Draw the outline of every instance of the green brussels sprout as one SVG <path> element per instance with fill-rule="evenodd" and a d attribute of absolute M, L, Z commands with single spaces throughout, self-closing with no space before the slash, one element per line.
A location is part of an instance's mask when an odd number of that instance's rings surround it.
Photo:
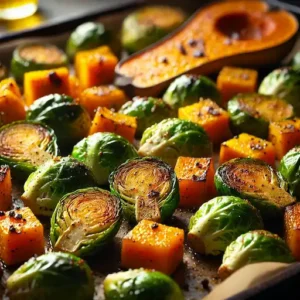
<path fill-rule="evenodd" d="M 180 9 L 168 6 L 156 5 L 158 6 L 150 6 L 142 8 L 132 13 L 126 17 L 123 23 L 121 35 L 122 45 L 124 49 L 131 53 L 138 51 L 156 42 L 168 34 L 184 22 L 186 18 L 185 13 Z"/>
<path fill-rule="evenodd" d="M 121 205 L 120 200 L 107 191 L 97 188 L 88 188 L 78 190 L 63 197 L 59 202 L 51 218 L 51 223 L 50 238 L 55 251 L 61 251 L 71 253 L 80 257 L 93 254 L 98 251 L 116 235 L 121 225 Z"/>
<path fill-rule="evenodd" d="M 291 195 L 296 197 L 300 200 L 300 146 L 297 146 L 289 151 L 282 159 L 280 162 L 279 169 L 280 174 L 285 182 L 287 183 L 287 187 Z"/>
<path fill-rule="evenodd" d="M 72 156 L 89 167 L 93 174 L 96 180 L 99 185 L 104 185 L 108 184 L 108 178 L 110 174 L 114 169 L 127 160 L 131 158 L 138 157 L 138 155 L 133 145 L 124 138 L 118 135 L 111 133 L 100 133 L 100 132 L 89 136 L 78 143 L 74 147 L 72 154 Z"/>
<path fill-rule="evenodd" d="M 283 68 L 277 69 L 272 72 L 264 78 L 259 88 L 259 94 L 270 95 L 282 98 L 283 99 L 294 107 L 294 111 L 296 116 L 300 117 L 300 103 L 299 99 L 300 87 L 300 69 L 294 68 L 289 68 L 285 67 Z"/>
<path fill-rule="evenodd" d="M 184 300 L 184 298 L 181 290 L 175 281 L 171 278 L 163 273 L 151 270 L 136 269 L 123 272 L 114 273 L 107 276 L 104 281 L 104 291 L 106 300 L 118 300 L 122 299 L 131 300 L 180 300 Z"/>
<path fill-rule="evenodd" d="M 282 188 L 280 179 L 271 166 L 260 160 L 248 158 L 237 158 L 229 161 L 221 165 L 217 170 L 215 176 L 215 183 L 217 191 L 221 195 L 232 195 L 247 199 L 259 210 L 265 219 L 281 216 L 284 208 L 289 205 L 293 204 L 295 200 L 291 195 Z"/>
<path fill-rule="evenodd" d="M 7 280 L 7 295 L 10 300 L 54 300 L 52 299 L 61 300 L 69 299 L 76 300 L 92 300 L 94 292 L 94 283 L 91 270 L 87 264 L 82 259 L 71 254 L 56 252 L 45 254 L 36 258 L 32 258 L 16 270 Z"/>
<path fill-rule="evenodd" d="M 203 204 L 197 212 L 191 218 L 189 224 L 188 241 L 192 248 L 197 252 L 204 254 L 218 255 L 225 251 L 226 247 L 240 235 L 251 230 L 262 229 L 263 225 L 262 219 L 257 209 L 254 207 L 246 200 L 231 196 L 225 196 L 221 197 L 217 197 Z"/>
<path fill-rule="evenodd" d="M 261 262 L 272 262 L 291 263 L 295 261 L 286 243 L 277 235 L 264 230 L 255 230 L 241 235 L 227 247 L 224 255 L 222 264 L 218 271 L 220 277 L 224 279 L 231 275 L 234 272 L 244 266 L 249 264 Z"/>
<path fill-rule="evenodd" d="M 58 140 L 58 143 L 61 149 L 67 149 L 72 146 L 86 136 L 87 136 L 91 123 L 90 117 L 87 111 L 80 105 L 76 103 L 73 98 L 65 95 L 55 94 L 51 94 L 38 99 L 28 108 L 27 115 L 27 120 L 42 122 L 47 125 L 53 128 Z"/>
<path fill-rule="evenodd" d="M 58 154 L 58 150 L 56 137 L 52 129 L 45 125 L 36 122 L 18 121 L 6 125 L 0 128 L 0 163 L 9 165 L 12 171 L 16 176 L 25 177 L 36 170 L 41 165 L 48 160 L 51 159 Z"/>
<path fill-rule="evenodd" d="M 45 164 L 41 165 L 36 171 L 29 176 L 24 186 L 24 192 L 21 197 L 26 206 L 30 207 L 34 214 L 38 215 L 51 216 L 59 200 L 66 194 L 81 188 L 97 186 L 89 169 L 85 165 L 70 157 L 65 157 L 63 158 L 57 158 L 52 160 L 48 160 Z"/>
<path fill-rule="evenodd" d="M 0 62 L 0 81 L 8 77 L 8 71 L 6 67 Z"/>
<path fill-rule="evenodd" d="M 140 97 L 135 97 L 130 101 L 126 102 L 121 108 L 119 112 L 128 115 L 133 116 L 137 118 L 137 129 L 136 136 L 141 137 L 144 131 L 149 127 L 165 119 L 170 117 L 175 116 L 175 112 L 164 102 L 160 99 L 155 98 L 151 97 L 146 98 Z"/>
<path fill-rule="evenodd" d="M 71 61 L 73 60 L 76 53 L 83 50 L 87 50 L 95 48 L 102 45 L 106 45 L 110 42 L 111 36 L 107 29 L 106 29 L 102 23 L 87 22 L 78 26 L 71 34 L 67 42 L 66 48 L 66 52 Z"/>
<path fill-rule="evenodd" d="M 184 106 L 190 105 L 199 101 L 200 98 L 208 98 L 214 101 L 219 104 L 221 103 L 221 97 L 220 93 L 217 88 L 215 83 L 208 78 L 204 76 L 187 74 L 179 77 L 172 82 L 166 91 L 163 96 L 163 100 L 169 105 L 173 108 L 177 109 Z"/>
<path fill-rule="evenodd" d="M 212 153 L 212 144 L 208 136 L 205 131 L 201 126 L 189 121 L 173 118 L 171 119 L 166 119 L 150 127 L 145 130 L 140 143 L 140 147 L 138 151 L 139 155 L 144 156 L 155 156 L 159 157 L 174 167 L 179 156 L 201 157 L 206 156 L 210 156 Z"/>
<path fill-rule="evenodd" d="M 31 71 L 53 69 L 68 65 L 68 60 L 66 54 L 60 49 L 54 45 L 50 44 L 32 43 L 27 43 L 21 45 L 15 49 L 12 56 L 11 65 L 10 71 L 17 81 L 22 82 L 24 77 L 24 74 Z"/>
<path fill-rule="evenodd" d="M 111 192 L 116 196 L 121 199 L 124 216 L 132 223 L 146 219 L 161 222 L 172 216 L 179 203 L 179 186 L 175 173 L 172 168 L 162 161 L 156 158 L 148 157 L 143 158 L 135 158 L 126 162 L 121 165 L 110 175 L 109 180 Z"/>
<path fill-rule="evenodd" d="M 269 123 L 275 121 L 279 121 L 293 117 L 294 113 L 293 107 L 284 101 L 274 96 L 266 96 L 253 93 L 251 94 L 240 94 L 228 101 L 228 112 L 229 112 L 232 129 L 235 134 L 244 133 L 248 133 L 263 138 L 268 138 L 268 133 Z"/>
<path fill-rule="evenodd" d="M 292 60 L 291 65 L 293 68 L 300 68 L 300 51 L 298 51 L 294 56 Z"/>

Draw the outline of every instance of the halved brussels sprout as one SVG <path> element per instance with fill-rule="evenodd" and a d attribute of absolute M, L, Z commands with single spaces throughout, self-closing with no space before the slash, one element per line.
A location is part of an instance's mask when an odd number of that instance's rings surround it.
<path fill-rule="evenodd" d="M 6 67 L 0 62 L 0 81 L 8 77 L 8 71 Z"/>
<path fill-rule="evenodd" d="M 87 50 L 95 48 L 99 46 L 108 44 L 110 41 L 110 33 L 107 31 L 102 23 L 87 22 L 78 26 L 71 34 L 67 42 L 66 51 L 68 56 L 72 61 L 77 51 Z"/>
<path fill-rule="evenodd" d="M 56 137 L 52 129 L 45 125 L 35 122 L 19 121 L 17 122 L 11 123 L 0 128 L 0 163 L 9 165 L 13 173 L 14 173 L 20 176 L 25 176 L 33 172 L 41 165 L 58 154 L 58 150 Z"/>
<path fill-rule="evenodd" d="M 136 133 L 138 137 L 141 137 L 144 131 L 149 127 L 165 119 L 176 115 L 176 113 L 164 102 L 160 99 L 155 98 L 151 97 L 146 98 L 140 97 L 135 97 L 130 101 L 126 102 L 121 108 L 119 112 L 128 115 L 136 117 L 138 125 Z"/>
<path fill-rule="evenodd" d="M 259 94 L 270 95 L 281 98 L 283 99 L 294 107 L 294 111 L 296 116 L 300 116 L 300 103 L 299 99 L 300 89 L 300 69 L 296 68 L 289 68 L 285 67 L 283 68 L 277 69 L 273 71 L 268 75 L 264 79 L 261 84 L 259 88 Z"/>
<path fill-rule="evenodd" d="M 251 94 L 240 94 L 238 95 L 228 102 L 228 110 L 232 127 L 235 134 L 244 133 L 248 133 L 263 138 L 267 138 L 269 125 L 270 122 L 279 121 L 293 117 L 294 113 L 293 106 L 285 102 L 285 101 L 274 96 L 266 96 L 253 93 Z"/>
<path fill-rule="evenodd" d="M 145 7 L 134 12 L 127 16 L 124 21 L 122 27 L 122 44 L 124 49 L 131 53 L 138 51 L 156 42 L 182 24 L 186 18 L 185 13 L 180 9 L 168 6 L 158 5 L 156 6 L 151 6 Z"/>
<path fill-rule="evenodd" d="M 51 94 L 38 99 L 28 108 L 27 115 L 27 120 L 43 122 L 53 129 L 57 137 L 60 148 L 67 149 L 83 138 L 87 135 L 91 125 L 91 120 L 89 114 L 83 107 L 76 103 L 73 98 L 65 95 L 55 94 Z"/>
<path fill-rule="evenodd" d="M 121 205 L 120 200 L 107 191 L 97 188 L 87 188 L 78 190 L 63 197 L 59 202 L 51 218 L 51 225 L 50 238 L 55 251 L 61 251 L 71 253 L 80 256 L 90 255 L 98 251 L 115 236 L 119 229 L 121 224 Z"/>
<path fill-rule="evenodd" d="M 295 199 L 281 187 L 281 183 L 279 178 L 271 166 L 260 160 L 245 158 L 237 158 L 229 161 L 220 166 L 217 170 L 215 176 L 215 183 L 217 190 L 220 195 L 232 195 L 247 199 L 259 210 L 264 218 L 270 218 L 280 216 L 285 207 L 294 203 Z"/>
<path fill-rule="evenodd" d="M 195 75 L 187 74 L 179 77 L 172 82 L 163 96 L 163 100 L 169 105 L 173 108 L 177 109 L 184 106 L 190 105 L 199 101 L 199 98 L 210 99 L 220 104 L 221 100 L 221 96 L 219 92 L 215 83 L 208 78 L 204 76 L 200 75 Z"/>
<path fill-rule="evenodd" d="M 189 225 L 188 240 L 192 248 L 197 252 L 204 254 L 218 255 L 225 251 L 226 247 L 240 235 L 250 230 L 261 229 L 263 228 L 263 224 L 262 219 L 257 209 L 251 205 L 248 201 L 232 196 L 224 196 L 222 197 L 217 197 L 203 204 L 193 217 L 191 217 Z"/>
<path fill-rule="evenodd" d="M 87 166 L 70 157 L 65 157 L 63 158 L 57 158 L 52 160 L 48 160 L 45 164 L 41 165 L 36 171 L 29 176 L 24 186 L 24 192 L 21 197 L 25 205 L 31 208 L 32 211 L 37 215 L 51 216 L 59 200 L 65 195 L 78 189 L 96 186 L 93 176 Z"/>
<path fill-rule="evenodd" d="M 299 200 L 300 198 L 300 146 L 297 146 L 288 152 L 282 159 L 279 166 L 279 170 L 280 174 L 285 182 L 287 183 L 288 189 L 291 195 L 296 196 Z"/>
<path fill-rule="evenodd" d="M 155 156 L 159 157 L 174 167 L 179 156 L 200 157 L 210 156 L 212 153 L 212 144 L 207 134 L 201 126 L 189 121 L 173 118 L 171 119 L 166 119 L 150 127 L 145 130 L 140 143 L 140 147 L 138 151 L 139 155 L 144 156 Z"/>
<path fill-rule="evenodd" d="M 240 236 L 227 247 L 224 255 L 222 264 L 218 271 L 220 277 L 224 279 L 231 275 L 234 272 L 244 266 L 249 264 L 261 262 L 274 262 L 291 263 L 295 261 L 287 245 L 278 235 L 262 230 L 258 230 L 254 231 L 251 231 Z"/>
<path fill-rule="evenodd" d="M 126 162 L 118 167 L 109 177 L 110 188 L 112 193 L 121 199 L 123 211 L 126 218 L 131 222 L 138 222 L 144 219 L 160 222 L 164 221 L 172 215 L 177 207 L 179 202 L 179 190 L 178 181 L 172 168 L 162 161 L 156 158 L 148 157 L 143 158 L 135 158 Z"/>
<path fill-rule="evenodd" d="M 87 165 L 91 170 L 96 180 L 99 185 L 106 185 L 108 182 L 108 178 L 110 174 L 114 169 L 127 160 L 131 158 L 138 157 L 138 155 L 133 145 L 124 138 L 118 135 L 112 133 L 108 133 L 96 133 L 87 137 L 74 146 L 72 154 L 73 157 Z"/>
<path fill-rule="evenodd" d="M 120 272 L 108 275 L 104 281 L 104 291 L 106 300 L 114 300 L 118 299 L 135 300 L 184 300 L 184 298 L 181 290 L 175 281 L 170 277 L 160 272 L 150 270 L 137 269 L 124 272 Z"/>
<path fill-rule="evenodd" d="M 67 299 L 78 300 L 92 300 L 94 292 L 94 283 L 91 270 L 87 264 L 80 258 L 70 254 L 56 252 L 45 254 L 36 258 L 32 258 L 15 271 L 7 280 L 7 295 L 9 299 L 14 300 L 63 300 Z"/>
<path fill-rule="evenodd" d="M 54 45 L 50 44 L 32 43 L 26 43 L 18 47 L 14 50 L 12 59 L 11 64 L 11 72 L 17 81 L 22 82 L 25 73 L 30 71 L 41 70 L 53 69 L 68 65 L 68 60 L 66 54 L 60 49 Z"/>

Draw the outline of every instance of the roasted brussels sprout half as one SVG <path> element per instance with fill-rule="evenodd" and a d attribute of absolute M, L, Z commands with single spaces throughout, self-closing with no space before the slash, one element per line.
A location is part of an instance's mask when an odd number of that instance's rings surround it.
<path fill-rule="evenodd" d="M 261 262 L 274 262 L 291 263 L 295 261 L 286 243 L 277 235 L 264 230 L 257 230 L 255 231 L 251 231 L 240 236 L 227 247 L 224 255 L 222 264 L 218 271 L 219 275 L 223 280 L 234 272 L 244 266 L 249 264 Z"/>
<path fill-rule="evenodd" d="M 131 222 L 138 222 L 145 219 L 162 222 L 171 216 L 177 207 L 179 202 L 179 188 L 176 176 L 172 168 L 162 161 L 156 158 L 148 157 L 143 158 L 135 158 L 126 162 L 118 167 L 110 176 L 109 180 L 111 192 L 121 199 L 123 211 L 126 218 Z"/>
<path fill-rule="evenodd" d="M 198 102 L 200 98 L 210 99 L 220 104 L 221 100 L 221 96 L 214 82 L 208 78 L 204 76 L 198 75 L 191 75 L 187 74 L 179 77 L 172 82 L 166 92 L 164 93 L 163 98 L 164 101 L 173 108 L 177 109 L 180 107 L 186 106 Z"/>
<path fill-rule="evenodd" d="M 300 87 L 300 69 L 296 68 L 290 68 L 284 67 L 286 68 L 277 69 L 272 72 L 264 78 L 259 88 L 259 94 L 270 95 L 282 98 L 283 99 L 294 107 L 294 111 L 296 116 L 300 116 L 300 103 L 299 99 Z"/>
<path fill-rule="evenodd" d="M 9 299 L 14 300 L 63 300 L 67 299 L 78 300 L 92 300 L 94 292 L 94 283 L 91 270 L 87 264 L 82 259 L 71 254 L 56 252 L 45 254 L 36 258 L 32 258 L 15 271 L 7 280 L 7 295 Z"/>
<path fill-rule="evenodd" d="M 66 54 L 60 49 L 54 45 L 50 44 L 31 43 L 29 44 L 23 44 L 16 48 L 13 53 L 11 64 L 11 72 L 17 81 L 22 82 L 25 73 L 30 71 L 43 70 L 58 68 L 64 66 L 68 65 L 68 60 Z"/>
<path fill-rule="evenodd" d="M 137 10 L 126 17 L 123 23 L 121 36 L 123 49 L 124 48 L 130 53 L 138 51 L 156 42 L 182 24 L 186 18 L 185 13 L 177 8 L 166 6 L 150 6 Z"/>
<path fill-rule="evenodd" d="M 297 146 L 288 152 L 282 159 L 279 166 L 279 171 L 281 176 L 288 186 L 288 189 L 291 195 L 297 197 L 298 201 L 300 198 L 300 146 Z"/>
<path fill-rule="evenodd" d="M 51 159 L 58 154 L 58 150 L 56 137 L 52 129 L 45 125 L 35 122 L 18 121 L 18 122 L 11 123 L 0 128 L 0 163 L 9 165 L 13 173 L 18 176 L 24 177 L 35 171 L 37 167 L 38 167 L 48 160 Z"/>
<path fill-rule="evenodd" d="M 53 128 L 58 140 L 58 143 L 61 149 L 67 149 L 86 136 L 87 136 L 91 124 L 91 120 L 89 114 L 82 106 L 78 104 L 69 96 L 57 94 L 52 94 L 36 100 L 29 108 L 27 112 L 27 120 L 42 122 Z"/>
<path fill-rule="evenodd" d="M 72 32 L 67 42 L 66 51 L 68 57 L 72 60 L 78 51 L 86 50 L 96 48 L 99 46 L 108 44 L 110 41 L 110 34 L 107 30 L 102 23 L 87 22 L 80 25 Z"/>
<path fill-rule="evenodd" d="M 262 219 L 257 209 L 251 205 L 248 201 L 232 196 L 225 196 L 221 197 L 217 197 L 209 201 L 202 205 L 195 215 L 191 217 L 189 225 L 188 240 L 192 248 L 197 252 L 204 254 L 218 255 L 225 251 L 226 247 L 240 235 L 249 231 L 249 230 L 262 229 L 263 225 Z"/>
<path fill-rule="evenodd" d="M 93 254 L 98 251 L 115 236 L 119 229 L 121 224 L 121 205 L 120 200 L 107 191 L 97 188 L 87 188 L 78 190 L 63 197 L 59 202 L 51 218 L 51 228 L 50 235 L 54 250 L 71 253 L 80 257 Z"/>
<path fill-rule="evenodd" d="M 133 116 L 137 118 L 137 125 L 138 125 L 136 133 L 137 137 L 141 137 L 144 131 L 149 127 L 165 119 L 176 115 L 176 113 L 164 102 L 160 99 L 155 98 L 151 97 L 145 98 L 139 97 L 135 97 L 130 101 L 126 102 L 121 108 L 119 112 L 128 115 Z"/>
<path fill-rule="evenodd" d="M 160 272 L 150 270 L 138 269 L 115 273 L 107 276 L 104 281 L 104 291 L 106 300 L 115 300 L 119 299 L 134 300 L 169 300 L 173 299 L 180 300 L 184 300 L 184 298 L 181 290 L 175 281 L 168 276 Z"/>
<path fill-rule="evenodd" d="M 31 208 L 32 211 L 37 215 L 51 216 L 59 200 L 65 195 L 78 189 L 96 186 L 93 176 L 87 166 L 70 157 L 66 157 L 64 158 L 57 158 L 52 160 L 48 160 L 45 164 L 41 165 L 36 171 L 29 176 L 24 186 L 24 192 L 21 197 L 25 205 Z"/>
<path fill-rule="evenodd" d="M 114 169 L 127 160 L 131 158 L 138 157 L 137 151 L 135 150 L 134 146 L 130 143 L 124 138 L 118 135 L 111 133 L 96 133 L 89 136 L 81 141 L 77 144 L 75 146 L 72 153 L 72 156 L 89 167 L 93 174 L 96 180 L 99 185 L 104 185 L 108 184 L 108 178 L 110 174 Z"/>
<path fill-rule="evenodd" d="M 200 157 L 210 156 L 212 153 L 212 144 L 203 128 L 199 125 L 188 121 L 175 118 L 170 119 L 166 119 L 146 129 L 143 134 L 138 152 L 142 156 L 155 156 L 159 157 L 174 167 L 179 156 Z"/>
<path fill-rule="evenodd" d="M 8 77 L 8 71 L 6 67 L 0 62 L 0 81 Z"/>
<path fill-rule="evenodd" d="M 260 160 L 245 158 L 237 158 L 229 161 L 220 166 L 217 170 L 215 176 L 215 183 L 217 190 L 220 195 L 232 195 L 247 199 L 258 209 L 259 209 L 263 217 L 267 219 L 282 215 L 283 208 L 294 203 L 295 199 L 281 187 L 281 183 L 279 178 L 271 166 Z"/>
<path fill-rule="evenodd" d="M 232 129 L 235 134 L 244 133 L 248 133 L 263 138 L 267 138 L 268 134 L 269 123 L 275 121 L 279 121 L 293 117 L 294 113 L 293 107 L 284 101 L 274 96 L 266 96 L 252 93 L 254 94 L 240 94 L 228 102 L 228 112 L 229 112 Z"/>
<path fill-rule="evenodd" d="M 300 51 L 298 51 L 294 56 L 292 60 L 292 63 L 291 64 L 293 68 L 300 68 Z"/>

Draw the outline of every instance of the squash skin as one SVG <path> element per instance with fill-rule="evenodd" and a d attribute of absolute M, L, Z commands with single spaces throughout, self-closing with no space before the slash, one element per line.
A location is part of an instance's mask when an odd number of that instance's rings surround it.
<path fill-rule="evenodd" d="M 216 72 L 226 65 L 237 65 L 241 67 L 256 67 L 274 64 L 278 62 L 288 54 L 294 45 L 298 28 L 298 22 L 294 16 L 284 11 L 276 11 L 268 12 L 268 5 L 260 1 L 255 0 L 251 1 L 246 1 L 222 2 L 211 5 L 195 13 L 193 17 L 178 30 L 164 39 L 142 51 L 133 55 L 128 58 L 121 61 L 116 68 L 116 72 L 120 75 L 124 77 L 124 86 L 129 85 L 134 92 L 142 96 L 159 94 L 169 84 L 171 80 L 179 75 L 186 73 L 191 73 L 205 75 Z M 255 12 L 263 18 L 267 15 L 271 25 L 285 23 L 286 27 L 280 26 L 267 35 L 262 41 L 258 40 L 231 40 L 227 46 L 229 40 L 227 35 L 211 29 L 222 16 L 226 15 L 244 13 L 246 10 L 246 6 L 251 13 Z M 174 51 L 179 42 L 183 42 L 184 46 L 188 44 L 189 39 L 200 39 L 204 41 L 205 47 L 205 56 L 195 58 L 193 55 L 196 48 L 185 46 L 186 54 L 181 56 L 178 51 Z M 203 35 L 197 34 L 192 35 L 199 27 L 199 23 L 204 24 L 203 29 Z M 178 61 L 183 67 L 172 70 L 173 60 Z M 163 62 L 162 57 L 172 62 L 168 64 Z M 141 68 L 136 66 L 144 66 L 141 73 Z M 147 74 L 143 77 L 138 74 Z"/>

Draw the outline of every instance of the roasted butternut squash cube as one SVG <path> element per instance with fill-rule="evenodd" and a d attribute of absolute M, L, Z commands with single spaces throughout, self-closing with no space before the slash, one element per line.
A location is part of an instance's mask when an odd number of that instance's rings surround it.
<path fill-rule="evenodd" d="M 275 148 L 276 154 L 277 159 L 281 159 L 286 153 L 297 145 L 300 145 L 300 119 L 295 119 L 293 120 L 286 120 L 275 122 L 271 122 L 269 126 L 269 141 L 271 141 Z"/>
<path fill-rule="evenodd" d="M 30 258 L 35 255 L 40 255 L 44 253 L 44 233 L 43 226 L 28 207 L 13 210 L 6 212 L 0 212 L 0 258 L 8 265 L 13 265 L 21 263 L 28 260 Z"/>
<path fill-rule="evenodd" d="M 8 90 L 14 94 L 17 97 L 21 99 L 22 97 L 19 86 L 18 85 L 15 80 L 16 79 L 10 78 L 9 78 L 2 80 L 0 83 L 0 93 L 1 95 L 4 91 Z"/>
<path fill-rule="evenodd" d="M 118 110 L 124 104 L 126 100 L 126 96 L 124 92 L 113 85 L 103 85 L 101 86 L 96 86 L 86 89 L 81 93 L 79 102 L 82 106 L 86 108 L 86 109 L 93 118 L 98 107 L 106 107 L 110 109 L 112 108 Z"/>
<path fill-rule="evenodd" d="M 236 95 L 240 93 L 251 93 L 256 91 L 257 87 L 258 73 L 256 70 L 240 68 L 232 67 L 224 67 L 220 72 L 217 79 L 217 86 L 221 93 L 222 97 L 222 103 L 225 108 L 228 101 Z"/>
<path fill-rule="evenodd" d="M 262 160 L 273 166 L 274 166 L 275 162 L 275 149 L 273 145 L 269 142 L 263 139 L 244 133 L 243 133 L 221 144 L 220 152 L 220 156 L 219 163 L 221 164 L 225 162 L 234 158 L 243 158 L 248 157 Z"/>
<path fill-rule="evenodd" d="M 115 75 L 114 71 L 118 61 L 117 57 L 113 54 L 109 47 L 106 46 L 102 46 L 95 49 L 83 51 L 78 52 L 75 57 L 75 70 L 81 86 L 83 89 L 94 86 L 112 83 Z"/>
<path fill-rule="evenodd" d="M 113 112 L 105 107 L 99 107 L 97 110 L 91 126 L 89 136 L 97 132 L 111 132 L 122 136 L 128 140 L 128 141 L 133 142 L 137 126 L 137 122 L 135 117 L 125 115 L 118 113 Z"/>
<path fill-rule="evenodd" d="M 179 181 L 180 201 L 180 206 L 189 208 L 194 207 L 199 207 L 206 201 L 211 199 L 216 195 L 216 191 L 214 183 L 214 172 L 215 174 L 214 166 L 212 158 L 199 158 L 183 157 L 179 157 L 176 164 L 175 168 L 175 172 L 177 177 Z"/>
<path fill-rule="evenodd" d="M 229 115 L 226 111 L 221 108 L 214 102 L 211 100 L 207 99 L 205 100 L 201 100 L 197 103 L 187 106 L 178 109 L 178 114 L 179 118 L 184 120 L 188 120 L 198 124 L 202 126 L 205 130 L 214 144 L 218 144 L 227 139 L 231 137 L 231 133 L 229 127 Z"/>
<path fill-rule="evenodd" d="M 153 269 L 168 274 L 172 274 L 183 259 L 184 231 L 181 229 L 160 224 L 149 220 L 143 220 L 124 237 L 122 242 L 121 261 L 122 266 L 126 268 L 142 268 Z"/>
<path fill-rule="evenodd" d="M 0 210 L 2 211 L 9 210 L 12 204 L 12 187 L 11 174 L 10 169 L 8 165 L 0 165 Z"/>
<path fill-rule="evenodd" d="M 300 203 L 295 204 L 286 208 L 284 216 L 285 238 L 288 245 L 294 257 L 298 260 L 300 260 Z"/>
<path fill-rule="evenodd" d="M 70 75 L 69 78 L 69 94 L 72 98 L 76 99 L 80 97 L 81 91 L 81 90 L 78 78 L 76 76 L 72 75 Z"/>
<path fill-rule="evenodd" d="M 28 106 L 32 104 L 35 100 L 39 98 L 53 93 L 64 94 L 70 95 L 69 84 L 69 72 L 67 68 L 57 68 L 57 69 L 37 71 L 27 72 L 24 76 L 24 94 L 26 102 Z"/>

